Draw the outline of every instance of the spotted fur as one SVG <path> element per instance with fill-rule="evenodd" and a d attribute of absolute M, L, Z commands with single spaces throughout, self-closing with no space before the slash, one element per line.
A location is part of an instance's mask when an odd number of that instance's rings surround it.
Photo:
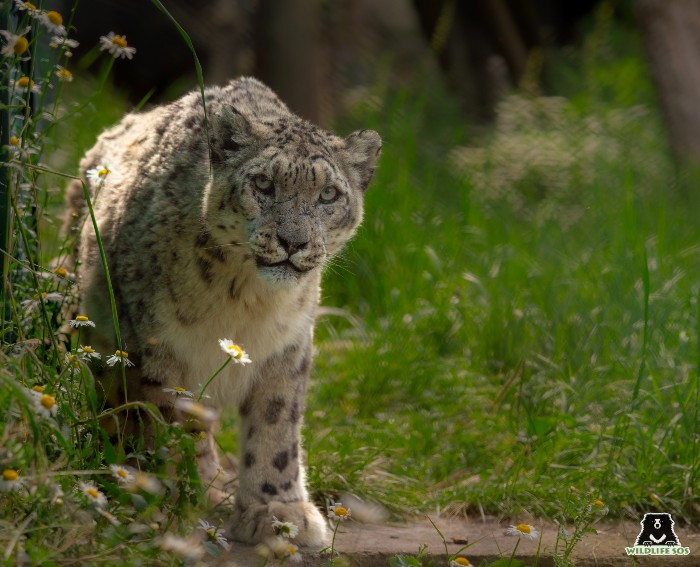
<path fill-rule="evenodd" d="M 139 399 L 154 403 L 168 413 L 174 400 L 162 388 L 179 386 L 196 392 L 225 360 L 216 339 L 229 337 L 244 348 L 254 362 L 247 366 L 231 364 L 209 386 L 210 403 L 218 407 L 238 406 L 241 417 L 241 469 L 232 520 L 234 537 L 252 543 L 271 535 L 272 515 L 300 526 L 299 544 L 322 545 L 326 539 L 325 521 L 314 506 L 308 502 L 300 444 L 300 431 L 311 359 L 314 318 L 319 298 L 321 268 L 352 237 L 363 216 L 363 195 L 371 179 L 382 142 L 375 131 L 358 131 L 343 139 L 298 118 L 265 85 L 248 77 L 204 91 L 209 120 L 206 127 L 200 93 L 194 92 L 169 105 L 128 116 L 98 139 L 81 163 L 81 173 L 105 163 L 111 170 L 99 192 L 93 191 L 94 208 L 115 291 L 123 343 L 136 367 L 127 369 L 127 392 L 123 392 L 111 369 L 103 369 L 101 383 L 110 402 Z M 85 223 L 77 250 L 82 310 L 97 326 L 84 332 L 81 339 L 106 354 L 115 351 L 110 304 L 91 222 Z M 85 212 L 78 183 L 68 195 L 70 227 L 79 227 Z M 203 453 L 202 471 L 211 470 L 217 456 L 211 445 Z"/>

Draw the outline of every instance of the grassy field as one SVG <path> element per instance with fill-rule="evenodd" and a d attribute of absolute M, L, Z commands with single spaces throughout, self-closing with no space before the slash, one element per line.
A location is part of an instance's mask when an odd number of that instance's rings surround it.
<path fill-rule="evenodd" d="M 550 81 L 558 97 L 544 96 L 531 86 L 503 98 L 495 127 L 483 132 L 464 123 L 453 96 L 439 87 L 388 89 L 379 80 L 337 125 L 337 131 L 374 127 L 384 138 L 383 158 L 367 197 L 365 224 L 344 253 L 327 270 L 316 341 L 317 353 L 305 424 L 310 486 L 319 503 L 348 491 L 382 504 L 398 516 L 424 511 L 517 519 L 520 515 L 571 520 L 566 504 L 573 493 L 604 501 L 611 516 L 638 519 L 647 511 L 671 512 L 678 522 L 700 519 L 700 342 L 700 174 L 672 162 L 659 112 L 635 36 L 624 30 L 611 31 L 601 15 L 580 52 L 552 55 L 554 72 Z M 11 319 L 4 326 L 0 389 L 0 469 L 20 471 L 24 489 L 0 493 L 0 552 L 7 560 L 27 552 L 33 561 L 56 561 L 65 556 L 106 563 L 123 555 L 152 564 L 167 564 L 161 545 L 166 533 L 192 534 L 203 513 L 193 470 L 172 455 L 192 452 L 192 439 L 172 427 L 163 433 L 164 450 L 151 455 L 145 466 L 162 484 L 157 490 L 126 493 L 114 482 L 108 467 L 124 458 L 103 439 L 95 418 L 98 412 L 89 371 L 67 371 L 62 355 L 50 345 L 58 324 L 58 310 L 49 305 L 24 322 L 19 307 L 37 292 L 66 288 L 22 270 L 13 288 Z M 60 136 L 75 136 L 70 124 L 47 142 L 48 162 L 71 174 L 80 152 L 106 123 L 117 118 L 120 105 L 110 100 L 111 116 L 100 115 L 99 97 L 95 114 L 80 114 L 81 136 L 69 150 Z M 40 246 L 45 261 L 56 251 L 53 188 L 66 184 L 59 176 L 43 176 L 39 186 Z M 22 388 L 43 384 L 56 394 L 60 408 L 55 422 L 37 418 Z M 79 482 L 90 479 L 111 502 L 105 511 L 91 506 Z M 219 440 L 224 450 L 236 451 L 235 415 L 227 415 Z"/>
<path fill-rule="evenodd" d="M 698 519 L 700 349 L 699 345 L 700 241 L 697 173 L 675 167 L 669 156 L 665 134 L 642 59 L 618 46 L 636 46 L 634 35 L 608 36 L 605 21 L 599 21 L 583 52 L 567 61 L 570 70 L 579 69 L 577 83 L 570 83 L 564 67 L 561 91 L 571 91 L 569 99 L 521 93 L 504 99 L 495 130 L 477 139 L 468 136 L 446 95 L 396 93 L 357 110 L 357 120 L 382 132 L 386 143 L 377 179 L 369 192 L 365 226 L 342 260 L 327 273 L 324 304 L 342 308 L 345 316 L 329 315 L 320 320 L 317 367 L 307 420 L 313 486 L 320 492 L 358 487 L 395 509 L 436 509 L 453 513 L 558 516 L 571 487 L 606 501 L 613 516 L 638 518 L 643 511 L 669 511 L 689 521 Z"/>

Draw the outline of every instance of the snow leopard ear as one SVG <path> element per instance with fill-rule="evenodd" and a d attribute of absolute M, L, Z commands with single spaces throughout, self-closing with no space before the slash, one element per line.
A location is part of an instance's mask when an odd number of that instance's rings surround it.
<path fill-rule="evenodd" d="M 348 157 L 349 165 L 358 177 L 360 188 L 363 192 L 366 190 L 373 176 L 374 172 L 381 149 L 382 141 L 378 133 L 372 130 L 361 130 L 351 133 L 345 140 L 345 146 Z"/>
<path fill-rule="evenodd" d="M 245 147 L 249 146 L 254 140 L 251 125 L 247 118 L 240 113 L 235 107 L 229 106 L 221 109 L 212 115 L 210 120 L 211 128 L 211 143 L 212 155 L 216 161 L 222 162 L 231 157 Z"/>

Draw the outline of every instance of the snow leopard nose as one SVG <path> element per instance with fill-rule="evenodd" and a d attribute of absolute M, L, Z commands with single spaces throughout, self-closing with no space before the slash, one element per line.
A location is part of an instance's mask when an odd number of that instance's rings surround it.
<path fill-rule="evenodd" d="M 290 257 L 298 251 L 303 250 L 308 245 L 308 241 L 304 242 L 293 242 L 289 241 L 278 235 L 278 239 L 281 245 Z"/>

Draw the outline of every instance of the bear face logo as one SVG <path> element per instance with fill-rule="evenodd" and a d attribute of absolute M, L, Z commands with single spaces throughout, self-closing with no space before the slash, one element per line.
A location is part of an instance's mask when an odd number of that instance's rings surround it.
<path fill-rule="evenodd" d="M 674 521 L 669 513 L 647 513 L 640 523 L 642 528 L 635 542 L 635 546 L 643 545 L 646 546 L 680 546 L 680 542 L 674 531 Z"/>

